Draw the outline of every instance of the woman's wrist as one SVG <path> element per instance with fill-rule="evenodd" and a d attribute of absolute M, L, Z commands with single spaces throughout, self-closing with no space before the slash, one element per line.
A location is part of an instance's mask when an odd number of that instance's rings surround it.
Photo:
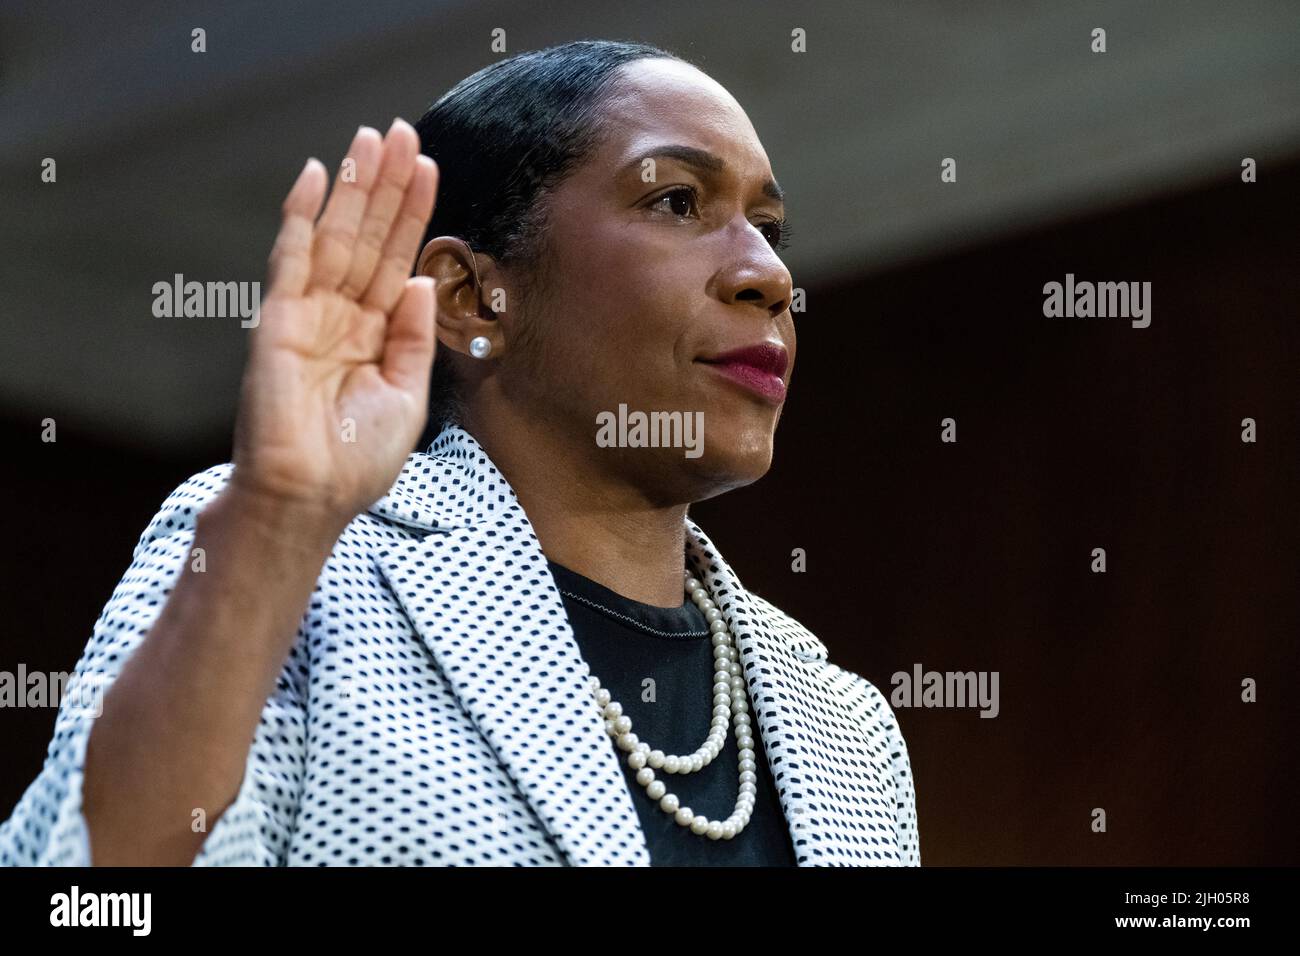
<path fill-rule="evenodd" d="M 310 556 L 323 558 L 331 552 L 335 543 L 354 515 L 341 513 L 323 501 L 288 498 L 267 492 L 239 479 L 236 471 L 218 496 L 199 516 L 199 525 L 211 526 L 218 522 L 228 523 L 240 538 L 248 536 L 279 549 L 298 551 Z"/>

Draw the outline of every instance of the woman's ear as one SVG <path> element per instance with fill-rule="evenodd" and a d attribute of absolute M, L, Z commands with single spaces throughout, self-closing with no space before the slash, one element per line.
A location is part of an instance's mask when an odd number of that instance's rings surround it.
<path fill-rule="evenodd" d="M 469 356 L 469 342 L 480 336 L 488 337 L 492 346 L 491 355 L 498 356 L 505 345 L 500 327 L 481 282 L 496 272 L 494 259 L 485 253 L 473 253 L 465 241 L 455 236 L 442 236 L 430 240 L 422 250 L 417 263 L 417 275 L 433 277 L 435 284 L 436 329 L 440 344 Z"/>

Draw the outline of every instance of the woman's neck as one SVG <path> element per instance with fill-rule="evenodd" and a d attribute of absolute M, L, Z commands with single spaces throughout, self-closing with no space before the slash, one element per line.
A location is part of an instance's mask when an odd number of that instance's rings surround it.
<path fill-rule="evenodd" d="M 663 504 L 650 501 L 644 493 L 599 464 L 608 466 L 610 450 L 564 441 L 554 434 L 523 431 L 508 435 L 498 428 L 473 430 L 472 424 L 466 426 L 513 488 L 548 559 L 597 582 L 627 598 L 660 607 L 678 607 L 682 604 L 687 503 Z"/>

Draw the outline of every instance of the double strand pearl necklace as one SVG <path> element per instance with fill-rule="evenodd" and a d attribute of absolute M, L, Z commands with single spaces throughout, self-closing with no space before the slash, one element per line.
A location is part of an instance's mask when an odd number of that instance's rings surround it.
<path fill-rule="evenodd" d="M 710 730 L 702 746 L 689 756 L 667 755 L 643 742 L 633 733 L 631 720 L 594 675 L 589 679 L 593 695 L 604 720 L 606 730 L 620 749 L 626 752 L 628 765 L 636 772 L 636 779 L 663 811 L 672 815 L 678 824 L 711 839 L 731 839 L 743 830 L 751 817 L 756 797 L 756 768 L 746 688 L 731 633 L 720 611 L 700 582 L 686 572 L 684 581 L 686 594 L 695 602 L 709 622 L 714 657 L 713 714 Z M 681 774 L 697 772 L 712 762 L 724 747 L 728 722 L 733 722 L 739 753 L 739 792 L 734 812 L 725 821 L 711 820 L 681 805 L 678 797 L 666 791 L 666 785 L 656 778 L 655 770 Z"/>

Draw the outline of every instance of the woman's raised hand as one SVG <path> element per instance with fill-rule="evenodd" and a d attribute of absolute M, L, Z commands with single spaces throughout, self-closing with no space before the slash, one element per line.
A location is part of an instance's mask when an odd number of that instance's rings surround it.
<path fill-rule="evenodd" d="M 389 491 L 427 420 L 429 378 L 436 348 L 433 280 L 409 275 L 434 205 L 438 172 L 434 162 L 422 154 L 414 128 L 398 118 L 384 137 L 368 126 L 358 130 L 319 220 L 328 175 L 320 161 L 309 159 L 282 205 L 282 225 L 269 258 L 269 288 L 252 339 L 241 390 L 234 442 L 232 486 L 263 500 L 305 509 L 341 526 Z"/>

